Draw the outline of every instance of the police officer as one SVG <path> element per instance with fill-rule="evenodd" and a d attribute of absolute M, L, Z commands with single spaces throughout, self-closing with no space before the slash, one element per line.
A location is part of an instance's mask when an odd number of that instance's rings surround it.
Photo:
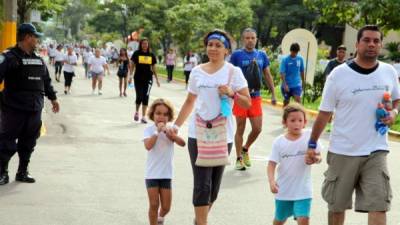
<path fill-rule="evenodd" d="M 42 58 L 34 53 L 38 40 L 43 34 L 38 32 L 32 24 L 24 23 L 19 26 L 17 32 L 17 45 L 0 54 L 0 82 L 4 81 L 5 86 L 1 98 L 0 142 L 0 186 L 9 183 L 8 168 L 8 164 L 12 156 L 17 152 L 19 156 L 19 165 L 15 180 L 28 183 L 34 183 L 35 179 L 30 176 L 28 172 L 28 165 L 37 140 L 40 134 L 41 123 L 41 113 L 44 103 L 44 95 L 51 101 L 53 113 L 59 112 L 59 104 L 57 100 L 56 93 L 51 84 L 51 80 L 46 66 Z"/>

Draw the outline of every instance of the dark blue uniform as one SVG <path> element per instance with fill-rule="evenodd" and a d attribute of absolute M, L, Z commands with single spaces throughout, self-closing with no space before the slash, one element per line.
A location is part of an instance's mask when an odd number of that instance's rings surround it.
<path fill-rule="evenodd" d="M 7 166 L 11 157 L 17 152 L 20 159 L 18 172 L 27 172 L 27 167 L 32 153 L 36 144 L 36 141 L 40 134 L 41 123 L 41 113 L 44 103 L 44 96 L 51 100 L 56 100 L 56 93 L 51 84 L 51 80 L 46 66 L 43 60 L 34 53 L 31 55 L 27 54 L 18 47 L 13 47 L 0 55 L 0 81 L 4 81 L 5 87 L 0 97 L 1 107 L 0 134 L 0 165 L 3 169 L 3 173 L 7 171 Z"/>

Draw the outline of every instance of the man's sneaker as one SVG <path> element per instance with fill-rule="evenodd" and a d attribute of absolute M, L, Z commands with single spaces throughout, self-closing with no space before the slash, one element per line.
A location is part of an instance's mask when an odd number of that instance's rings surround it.
<path fill-rule="evenodd" d="M 137 111 L 134 115 L 134 121 L 138 121 L 139 119 L 139 115 Z"/>
<path fill-rule="evenodd" d="M 158 219 L 157 223 L 158 221 L 157 225 L 164 225 L 164 218 L 162 217 L 158 217 Z"/>
<path fill-rule="evenodd" d="M 243 162 L 246 167 L 251 167 L 251 163 L 250 159 L 249 154 L 248 152 L 244 152 L 242 151 Z"/>
<path fill-rule="evenodd" d="M 246 168 L 244 164 L 242 159 L 238 159 L 236 160 L 235 169 L 238 170 L 246 170 Z"/>
<path fill-rule="evenodd" d="M 102 95 L 102 91 L 100 89 L 98 92 L 98 95 Z"/>
<path fill-rule="evenodd" d="M 147 120 L 143 118 L 141 119 L 141 123 L 146 124 L 147 124 Z"/>

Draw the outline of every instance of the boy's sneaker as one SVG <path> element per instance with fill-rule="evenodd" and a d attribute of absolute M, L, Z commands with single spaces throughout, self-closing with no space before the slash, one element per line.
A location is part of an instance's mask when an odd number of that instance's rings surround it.
<path fill-rule="evenodd" d="M 247 152 L 242 151 L 243 162 L 246 167 L 251 167 L 251 163 L 249 155 L 249 153 Z"/>
<path fill-rule="evenodd" d="M 246 168 L 244 164 L 242 159 L 238 159 L 236 160 L 235 169 L 238 170 L 242 170 L 240 171 L 246 170 Z"/>

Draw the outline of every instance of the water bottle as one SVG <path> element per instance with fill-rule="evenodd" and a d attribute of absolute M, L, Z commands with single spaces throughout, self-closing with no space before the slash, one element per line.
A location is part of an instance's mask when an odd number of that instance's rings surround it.
<path fill-rule="evenodd" d="M 128 84 L 128 88 L 134 89 L 132 88 L 134 88 L 134 84 L 135 83 L 131 82 Z"/>
<path fill-rule="evenodd" d="M 222 95 L 221 98 L 221 104 L 220 102 L 221 110 L 221 114 L 225 117 L 231 116 L 232 112 L 232 111 L 230 103 L 229 98 L 227 95 Z"/>

